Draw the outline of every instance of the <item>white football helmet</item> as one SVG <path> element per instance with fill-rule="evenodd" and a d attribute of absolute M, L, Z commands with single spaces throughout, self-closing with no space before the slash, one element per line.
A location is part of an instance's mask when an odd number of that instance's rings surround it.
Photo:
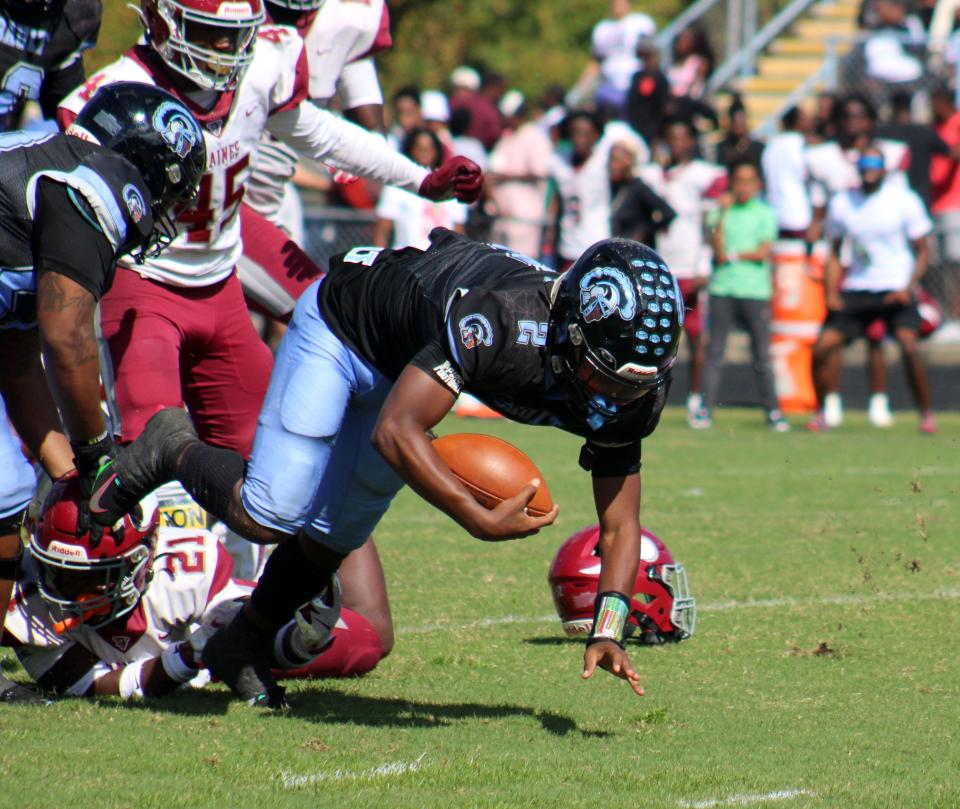
<path fill-rule="evenodd" d="M 147 40 L 169 68 L 187 78 L 200 89 L 221 91 L 233 89 L 252 60 L 257 28 L 266 19 L 262 0 L 141 0 L 140 16 L 147 32 Z"/>

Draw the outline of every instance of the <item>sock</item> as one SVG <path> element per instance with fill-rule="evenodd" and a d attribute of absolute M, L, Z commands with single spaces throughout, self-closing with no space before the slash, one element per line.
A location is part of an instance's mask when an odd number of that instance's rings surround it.
<path fill-rule="evenodd" d="M 702 395 L 699 393 L 689 393 L 687 400 L 687 408 L 689 413 L 695 413 L 702 409 Z"/>
<path fill-rule="evenodd" d="M 885 411 L 889 410 L 889 401 L 887 393 L 872 393 L 869 402 L 869 408 L 872 410 L 877 409 L 881 409 Z"/>
<path fill-rule="evenodd" d="M 278 627 L 286 623 L 293 617 L 294 611 L 320 593 L 329 583 L 330 575 L 335 569 L 320 568 L 307 559 L 301 550 L 299 538 L 292 538 L 279 545 L 269 558 L 256 588 L 251 596 L 250 603 L 254 610 L 266 620 Z"/>
<path fill-rule="evenodd" d="M 297 631 L 296 622 L 291 622 L 278 632 L 274 647 L 274 655 L 281 670 L 275 670 L 275 675 L 280 679 L 289 678 L 306 679 L 359 676 L 370 672 L 384 656 L 380 640 L 373 626 L 361 615 L 345 607 L 341 612 L 340 624 L 333 631 L 334 642 L 320 654 L 312 659 L 299 657 L 291 652 L 291 644 L 285 643 L 289 630 Z"/>
<path fill-rule="evenodd" d="M 246 463 L 242 456 L 236 452 L 197 441 L 192 443 L 181 452 L 175 463 L 175 476 L 199 505 L 219 519 L 227 520 L 236 482 L 243 479 Z"/>

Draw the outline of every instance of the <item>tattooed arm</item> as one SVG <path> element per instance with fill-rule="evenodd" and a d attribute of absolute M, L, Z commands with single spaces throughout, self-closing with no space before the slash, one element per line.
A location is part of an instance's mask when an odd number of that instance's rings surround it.
<path fill-rule="evenodd" d="M 100 403 L 100 368 L 95 326 L 96 300 L 92 293 L 72 279 L 53 271 L 41 270 L 38 274 L 37 286 L 38 296 L 37 305 L 43 355 L 48 381 L 71 438 L 76 441 L 88 440 L 101 434 L 107 429 Z"/>
<path fill-rule="evenodd" d="M 34 329 L 24 330 L 9 329 L 0 331 L 0 387 L 11 423 L 29 450 L 42 464 L 51 477 L 58 478 L 73 468 L 73 452 L 66 437 L 40 361 L 40 347 L 38 331 Z"/>

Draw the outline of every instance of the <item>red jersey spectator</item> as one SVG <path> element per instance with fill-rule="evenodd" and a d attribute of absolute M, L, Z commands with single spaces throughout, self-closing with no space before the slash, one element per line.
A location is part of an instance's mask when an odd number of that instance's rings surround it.
<path fill-rule="evenodd" d="M 503 120 L 497 105 L 506 90 L 505 78 L 497 72 L 485 73 L 478 93 L 455 93 L 450 102 L 450 109 L 468 108 L 471 118 L 470 127 L 465 134 L 480 141 L 489 152 L 501 135 L 503 128 Z"/>

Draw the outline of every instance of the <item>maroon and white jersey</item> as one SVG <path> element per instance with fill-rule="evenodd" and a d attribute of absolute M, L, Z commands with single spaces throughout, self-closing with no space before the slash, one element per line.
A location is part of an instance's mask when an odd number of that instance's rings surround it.
<path fill-rule="evenodd" d="M 391 149 L 378 137 L 305 101 L 309 90 L 304 43 L 294 27 L 264 26 L 258 33 L 254 58 L 235 91 L 216 94 L 206 91 L 185 93 L 170 83 L 170 74 L 158 56 L 147 46 L 138 45 L 97 73 L 62 102 L 59 115 L 61 126 L 66 127 L 100 86 L 119 81 L 136 81 L 155 84 L 174 93 L 189 107 L 204 128 L 208 163 L 196 202 L 177 219 L 179 235 L 161 255 L 137 266 L 129 257 L 120 262 L 148 278 L 177 286 L 209 286 L 229 277 L 242 251 L 238 211 L 264 130 L 302 153 L 350 173 L 416 191 L 428 172 Z"/>
<path fill-rule="evenodd" d="M 326 0 L 320 10 L 304 17 L 304 24 L 297 29 L 303 39 L 308 69 L 308 94 L 311 101 L 325 107 L 339 91 L 342 108 L 347 110 L 370 104 L 383 104 L 383 98 L 372 56 L 388 49 L 392 44 L 387 7 L 383 0 Z M 297 153 L 285 144 L 266 135 L 261 142 L 246 202 L 253 210 L 279 225 L 284 225 L 280 213 L 286 191 L 286 184 L 293 176 L 297 161 Z"/>
<path fill-rule="evenodd" d="M 27 551 L 24 555 L 24 575 L 18 583 L 4 618 L 2 637 L 4 645 L 12 646 L 29 675 L 36 681 L 53 667 L 69 649 L 78 643 L 102 662 L 83 677 L 67 692 L 77 695 L 86 693 L 94 679 L 120 665 L 156 657 L 171 645 L 188 639 L 192 633 L 250 595 L 254 586 L 232 580 L 232 559 L 215 535 L 207 531 L 162 527 L 158 531 L 152 580 L 137 607 L 122 620 L 96 630 L 83 625 L 58 635 L 53 629 L 60 616 L 53 616 L 37 589 L 37 565 Z"/>
<path fill-rule="evenodd" d="M 825 208 L 832 197 L 839 192 L 859 188 L 861 183 L 857 163 L 860 153 L 857 149 L 844 149 L 834 140 L 806 147 L 806 165 L 811 203 L 816 208 Z M 882 152 L 888 180 L 908 185 L 906 171 L 909 166 L 909 147 L 903 142 L 885 139 L 872 141 Z"/>
<path fill-rule="evenodd" d="M 678 279 L 690 279 L 710 275 L 712 252 L 704 237 L 705 214 L 716 206 L 716 199 L 726 187 L 726 172 L 723 167 L 697 159 L 686 163 L 668 167 L 652 164 L 643 168 L 640 177 L 676 211 L 677 216 L 666 230 L 657 234 L 656 249 Z"/>

